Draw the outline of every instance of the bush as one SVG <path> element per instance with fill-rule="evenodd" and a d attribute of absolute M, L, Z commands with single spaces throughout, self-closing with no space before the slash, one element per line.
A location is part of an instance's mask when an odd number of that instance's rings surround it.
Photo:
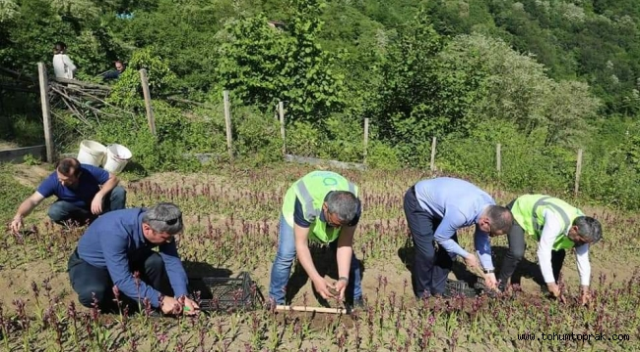
<path fill-rule="evenodd" d="M 324 130 L 321 146 L 319 149 L 319 157 L 323 159 L 328 159 L 346 162 L 362 162 L 363 152 L 363 129 L 361 120 L 343 115 L 334 115 L 323 121 L 321 128 Z"/>
<path fill-rule="evenodd" d="M 255 107 L 241 107 L 234 109 L 232 116 L 235 134 L 234 148 L 238 154 L 252 165 L 256 166 L 271 162 L 280 161 L 282 158 L 281 148 L 282 144 L 279 121 L 272 116 L 267 116 L 260 113 Z"/>
<path fill-rule="evenodd" d="M 396 149 L 389 146 L 378 140 L 374 140 L 369 142 L 366 162 L 368 167 L 385 170 L 395 170 L 401 168 L 401 162 Z"/>
<path fill-rule="evenodd" d="M 312 124 L 307 122 L 297 121 L 286 126 L 286 133 L 285 137 L 287 154 L 291 154 L 308 157 L 316 157 L 319 153 L 320 143 L 322 136 Z"/>

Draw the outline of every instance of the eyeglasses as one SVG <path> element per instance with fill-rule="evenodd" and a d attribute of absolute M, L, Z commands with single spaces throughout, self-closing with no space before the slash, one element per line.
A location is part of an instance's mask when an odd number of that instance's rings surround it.
<path fill-rule="evenodd" d="M 149 220 L 158 221 L 166 223 L 166 224 L 171 226 L 174 225 L 180 221 L 181 223 L 182 219 L 182 215 L 181 215 L 176 218 L 167 220 L 165 220 L 154 218 L 149 218 Z"/>

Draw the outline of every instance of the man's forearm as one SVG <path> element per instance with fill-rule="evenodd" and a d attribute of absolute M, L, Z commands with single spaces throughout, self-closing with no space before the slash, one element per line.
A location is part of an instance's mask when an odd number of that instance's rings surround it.
<path fill-rule="evenodd" d="M 321 278 L 314 265 L 311 256 L 309 249 L 307 245 L 296 246 L 297 257 L 308 276 L 312 281 Z"/>
<path fill-rule="evenodd" d="M 339 277 L 345 277 L 349 278 L 350 269 L 352 256 L 353 256 L 353 251 L 352 247 L 348 246 L 341 246 L 343 247 L 338 247 L 336 256 L 337 258 L 338 271 Z"/>
<path fill-rule="evenodd" d="M 37 206 L 31 199 L 26 199 L 28 200 L 23 201 L 19 207 L 16 213 L 15 217 L 21 217 L 23 218 L 30 214 L 33 209 Z"/>
<path fill-rule="evenodd" d="M 119 181 L 116 177 L 109 179 L 102 187 L 98 193 L 102 196 L 104 196 L 118 185 Z"/>
<path fill-rule="evenodd" d="M 452 239 L 440 239 L 436 236 L 436 240 L 439 245 L 450 254 L 456 254 L 461 256 L 465 258 L 470 254 L 466 251 L 458 244 Z"/>

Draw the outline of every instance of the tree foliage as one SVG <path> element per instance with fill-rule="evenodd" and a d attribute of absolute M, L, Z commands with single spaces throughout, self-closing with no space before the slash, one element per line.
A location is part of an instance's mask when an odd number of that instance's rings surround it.
<path fill-rule="evenodd" d="M 323 23 L 319 16 L 325 4 L 320 0 L 293 0 L 296 10 L 289 27 L 291 32 L 280 32 L 268 26 L 267 18 L 262 14 L 240 20 L 226 26 L 230 37 L 221 45 L 221 59 L 217 70 L 223 78 L 223 88 L 235 90 L 245 103 L 258 104 L 267 109 L 282 101 L 286 103 L 288 115 L 291 120 L 312 121 L 320 120 L 332 112 L 342 107 L 342 78 L 332 70 L 334 55 L 324 51 L 317 37 Z"/>
<path fill-rule="evenodd" d="M 254 161 L 268 162 L 279 157 L 276 119 L 272 119 L 277 102 L 284 102 L 288 150 L 296 154 L 360 162 L 364 151 L 361 144 L 363 118 L 369 117 L 371 126 L 367 160 L 376 167 L 425 166 L 430 154 L 431 138 L 438 137 L 438 159 L 444 169 L 492 177 L 495 170 L 489 166 L 495 143 L 504 145 L 504 183 L 524 189 L 540 187 L 546 178 L 554 189 L 571 188 L 576 148 L 585 148 L 585 192 L 598 199 L 640 206 L 640 201 L 617 193 L 640 174 L 637 165 L 639 150 L 637 121 L 640 111 L 640 2 L 603 0 L 570 1 L 525 0 L 395 1 L 369 0 L 347 1 L 305 0 L 50 0 L 0 0 L 0 65 L 33 77 L 39 60 L 47 64 L 51 73 L 53 43 L 66 41 L 69 54 L 78 67 L 76 78 L 100 82 L 100 73 L 112 68 L 116 58 L 130 64 L 118 81 L 103 83 L 113 86 L 110 102 L 137 115 L 132 121 L 129 113 L 105 122 L 111 129 L 128 129 L 117 136 L 136 144 L 136 153 L 156 153 L 145 160 L 144 165 L 168 165 L 176 160 L 157 155 L 173 149 L 188 152 L 218 152 L 224 149 L 225 137 L 221 98 L 223 88 L 231 91 L 235 138 L 239 152 Z M 145 123 L 138 69 L 147 68 L 154 99 L 174 93 L 206 105 L 200 111 L 163 103 L 157 122 L 160 146 L 138 142 L 129 129 L 138 119 Z M 19 121 L 27 110 L 38 111 L 37 99 L 10 99 L 7 110 Z M 56 111 L 61 126 L 68 122 L 68 115 Z M 82 133 L 80 123 L 68 123 L 68 129 Z M 11 121 L 5 126 L 27 126 L 34 124 Z"/>

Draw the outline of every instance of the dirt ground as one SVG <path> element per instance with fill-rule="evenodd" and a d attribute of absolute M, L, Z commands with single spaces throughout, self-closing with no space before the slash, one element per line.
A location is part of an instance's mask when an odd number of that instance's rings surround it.
<path fill-rule="evenodd" d="M 75 294 L 71 289 L 66 271 L 59 271 L 67 265 L 63 254 L 55 264 L 44 262 L 25 262 L 13 268 L 3 268 L 0 272 L 0 295 L 7 303 L 19 298 L 32 300 L 31 289 L 32 281 L 40 286 L 45 278 L 49 278 L 54 293 L 66 302 L 75 299 Z M 409 268 L 402 262 L 411 258 L 402 258 L 398 255 L 387 260 L 376 260 L 373 264 L 367 261 L 364 265 L 362 287 L 365 294 L 371 297 L 379 286 L 381 277 L 387 280 L 387 289 L 392 288 L 399 293 L 404 290 L 407 301 L 411 298 L 411 277 Z M 161 186 L 165 186 L 193 182 L 227 187 L 234 193 L 234 188 L 226 177 L 214 175 L 204 177 L 200 175 L 186 176 L 175 173 L 157 174 L 137 182 L 148 181 Z M 601 273 L 611 278 L 614 274 L 618 280 L 628 280 L 633 274 L 636 266 L 624 265 L 625 261 L 614 257 L 603 258 L 592 256 L 592 274 L 594 285 Z M 539 283 L 541 278 L 532 250 L 528 248 L 528 252 L 516 273 L 516 277 L 521 275 L 520 284 L 523 290 L 535 294 L 541 294 L 542 287 Z M 49 175 L 51 171 L 45 166 L 16 165 L 14 178 L 24 186 L 35 188 L 42 179 Z M 292 305 L 303 305 L 306 294 L 308 305 L 318 304 L 313 291 L 311 283 L 305 275 L 294 274 L 289 285 L 301 286 L 292 301 Z M 264 296 L 268 295 L 269 276 L 273 258 L 265 258 L 264 263 L 249 274 L 255 280 Z M 566 281 L 573 283 L 579 281 L 574 256 L 568 255 L 563 270 L 563 274 Z M 463 264 L 457 262 L 449 276 L 453 280 L 462 279 L 472 282 L 477 278 L 466 270 Z M 328 271 L 335 270 L 335 259 L 330 255 L 325 254 L 321 257 L 316 256 L 314 260 L 319 268 L 328 267 Z M 46 204 L 43 204 L 31 217 L 44 221 Z M 502 256 L 506 248 L 506 242 L 498 240 L 497 251 Z M 219 218 L 213 222 L 213 227 L 224 227 L 225 218 Z M 227 268 L 235 275 L 244 270 L 241 266 Z M 276 220 L 267 220 L 272 229 L 278 224 Z M 498 269 L 502 258 L 494 258 L 494 263 Z M 195 215 L 187 215 L 186 221 L 195 220 Z M 336 280 L 335 275 L 326 274 L 328 280 Z M 361 225 L 378 221 L 363 220 Z M 272 240 L 276 241 L 276 233 L 271 233 Z"/>
<path fill-rule="evenodd" d="M 57 296 L 64 305 L 75 302 L 79 310 L 87 310 L 80 307 L 72 290 L 65 270 L 68 252 L 61 251 L 42 256 L 43 260 L 34 260 L 23 252 L 29 248 L 14 244 L 14 240 L 5 238 L 5 245 L 0 244 L 8 257 L 0 270 L 0 296 L 6 310 L 13 310 L 16 300 L 26 300 L 27 313 L 34 313 L 37 307 L 33 291 L 34 283 L 40 290 L 39 301 L 46 302 L 47 287 L 51 288 L 50 295 Z M 411 254 L 398 249 L 396 253 L 387 253 L 385 258 L 365 259 L 362 284 L 366 300 L 375 301 L 377 292 L 396 292 L 398 302 L 403 299 L 406 308 L 420 304 L 413 300 L 410 271 L 405 262 L 411 259 Z M 605 244 L 591 256 L 592 274 L 592 285 L 596 285 L 601 274 L 607 275 L 609 282 L 614 278 L 618 281 L 628 280 L 633 275 L 638 262 L 628 262 L 627 257 L 612 255 L 611 247 Z M 123 181 L 124 186 L 148 182 L 161 187 L 170 187 L 177 184 L 206 184 L 227 190 L 229 195 L 239 193 L 238 183 L 251 181 L 233 180 L 227 176 L 208 176 L 200 175 L 184 176 L 174 173 L 167 173 L 129 182 Z M 528 248 L 524 259 L 516 273 L 520 278 L 521 289 L 533 299 L 542 297 L 541 277 L 535 256 L 535 248 Z M 337 325 L 350 329 L 355 325 L 350 316 L 338 317 L 326 314 L 278 312 L 275 319 L 295 324 L 296 319 L 312 316 L 310 329 L 320 332 Z M 301 268 L 295 268 L 289 284 L 295 290 L 291 305 L 321 306 L 305 274 L 300 274 Z M 22 185 L 33 188 L 51 172 L 46 166 L 31 166 L 21 165 L 16 167 L 14 176 Z M 261 294 L 267 298 L 272 257 L 260 258 L 260 263 L 250 274 L 257 284 Z M 313 259 L 316 266 L 325 273 L 328 280 L 335 280 L 335 259 L 328 251 L 318 251 Z M 563 270 L 563 276 L 574 288 L 578 288 L 578 276 L 574 256 L 568 253 Z M 466 270 L 463 264 L 455 263 L 450 279 L 465 279 L 471 283 L 477 278 Z M 498 269 L 506 248 L 506 238 L 496 240 L 494 263 Z M 273 230 L 277 224 L 276 218 L 255 222 L 267 225 L 272 229 L 269 233 L 269 240 L 275 242 L 278 234 Z M 230 276 L 234 276 L 245 270 L 243 263 L 232 262 L 222 267 L 231 271 Z M 39 226 L 43 226 L 46 212 L 46 204 L 29 217 L 37 220 Z M 228 228 L 227 218 L 213 215 L 212 227 L 221 229 Z M 186 223 L 196 224 L 199 215 L 185 214 Z M 372 226 L 380 220 L 363 219 L 361 225 Z M 469 350 L 480 351 L 491 350 L 482 345 Z M 362 259 L 359 244 L 354 247 L 358 256 Z M 390 222 L 401 222 L 402 218 L 392 218 Z M 468 232 L 458 236 L 470 236 Z M 238 222 L 233 226 L 242 226 Z M 278 188 L 284 188 L 284 183 Z"/>

